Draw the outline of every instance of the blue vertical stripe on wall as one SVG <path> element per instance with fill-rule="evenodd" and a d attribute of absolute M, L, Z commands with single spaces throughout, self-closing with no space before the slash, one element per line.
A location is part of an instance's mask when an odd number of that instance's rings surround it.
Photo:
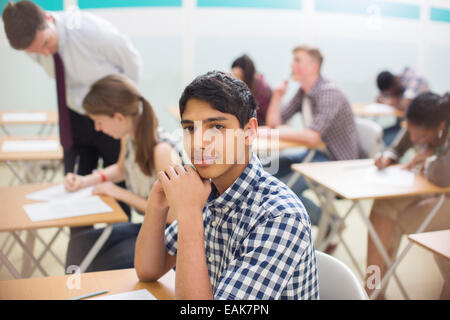
<path fill-rule="evenodd" d="M 108 8 L 121 7 L 182 7 L 182 0 L 106 0 L 79 0 L 78 5 L 80 9 Z"/>
<path fill-rule="evenodd" d="M 315 10 L 317 11 L 352 14 L 361 14 L 363 15 L 368 14 L 367 10 L 371 7 L 379 7 L 380 16 L 411 19 L 416 20 L 420 19 L 420 6 L 418 5 L 402 3 L 396 3 L 384 1 L 368 0 L 315 0 Z"/>
<path fill-rule="evenodd" d="M 286 9 L 301 10 L 301 0 L 197 0 L 197 7 L 217 7 L 240 8 L 259 8 L 282 9 Z"/>

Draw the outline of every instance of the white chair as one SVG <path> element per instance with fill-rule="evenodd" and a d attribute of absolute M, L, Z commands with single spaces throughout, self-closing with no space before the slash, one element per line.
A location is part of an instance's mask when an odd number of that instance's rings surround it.
<path fill-rule="evenodd" d="M 317 260 L 319 285 L 319 294 L 321 300 L 369 300 L 365 290 L 360 283 L 358 279 L 350 269 L 344 263 L 332 256 L 316 250 L 315 252 Z"/>
<path fill-rule="evenodd" d="M 371 120 L 364 118 L 360 118 L 356 117 L 355 120 L 359 139 L 359 143 L 361 148 L 365 154 L 366 158 L 373 158 L 378 151 L 382 145 L 383 128 L 377 123 Z"/>

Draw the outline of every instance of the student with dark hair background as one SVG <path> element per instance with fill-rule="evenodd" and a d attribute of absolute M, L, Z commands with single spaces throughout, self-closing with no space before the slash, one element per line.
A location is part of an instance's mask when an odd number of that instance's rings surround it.
<path fill-rule="evenodd" d="M 257 117 L 258 123 L 261 127 L 266 124 L 266 116 L 272 95 L 272 91 L 270 87 L 264 79 L 263 75 L 257 72 L 254 63 L 248 55 L 244 54 L 233 61 L 231 68 L 232 68 L 231 73 L 237 78 L 246 83 L 255 99 L 258 105 L 257 112 Z"/>
<path fill-rule="evenodd" d="M 442 187 L 450 186 L 450 94 L 448 93 L 442 97 L 434 93 L 426 92 L 420 94 L 412 100 L 406 112 L 407 129 L 392 147 L 381 156 L 377 158 L 375 163 L 380 170 L 395 163 L 412 147 L 416 147 L 418 152 L 406 168 L 411 170 L 416 168 L 432 183 Z M 434 195 L 381 200 L 376 200 L 373 205 L 370 216 L 370 220 L 379 236 L 384 247 L 392 260 L 396 256 L 402 235 L 415 232 L 433 207 L 437 202 L 439 197 Z M 448 194 L 436 215 L 425 231 L 441 230 L 450 228 L 450 198 Z M 375 265 L 380 267 L 382 277 L 386 271 L 387 267 L 370 237 L 368 241 L 367 266 Z M 447 276 L 441 298 L 450 299 L 449 262 L 437 259 L 437 263 Z M 366 288 L 367 292 L 371 294 L 372 290 Z M 378 297 L 383 298 L 383 293 Z"/>
<path fill-rule="evenodd" d="M 427 82 L 424 78 L 419 76 L 410 68 L 406 67 L 400 75 L 394 75 L 389 71 L 382 71 L 377 76 L 376 82 L 379 90 L 379 94 L 376 101 L 385 104 L 392 106 L 402 111 L 406 111 L 412 99 L 416 97 L 420 93 L 429 91 L 429 87 Z M 383 139 L 386 146 L 389 146 L 394 140 L 401 128 L 400 124 L 402 119 L 397 119 L 396 124 L 383 130 Z"/>

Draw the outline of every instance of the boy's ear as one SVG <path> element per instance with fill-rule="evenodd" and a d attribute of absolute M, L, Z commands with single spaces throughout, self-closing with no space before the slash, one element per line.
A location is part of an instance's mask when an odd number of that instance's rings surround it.
<path fill-rule="evenodd" d="M 258 125 L 257 119 L 253 117 L 254 118 L 251 118 L 245 126 L 244 128 L 245 134 L 245 144 L 246 146 L 250 146 L 257 137 L 257 133 Z"/>

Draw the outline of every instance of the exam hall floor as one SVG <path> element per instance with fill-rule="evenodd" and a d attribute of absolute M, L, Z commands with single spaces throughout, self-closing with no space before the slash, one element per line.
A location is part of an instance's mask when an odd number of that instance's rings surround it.
<path fill-rule="evenodd" d="M 440 294 L 443 283 L 443 279 L 430 252 L 414 244 L 411 249 L 399 266 L 396 272 L 411 299 L 439 299 Z M 342 234 L 351 251 L 352 251 L 361 270 L 366 269 L 367 228 L 357 213 L 353 211 L 345 221 L 346 227 Z M 42 265 L 50 275 L 64 275 L 63 267 L 56 262 L 55 258 L 48 254 L 43 258 Z M 61 234 L 52 246 L 53 251 L 64 261 L 68 242 L 68 229 L 67 233 Z M 342 261 L 353 270 L 359 278 L 358 274 L 343 246 L 339 245 L 333 255 Z M 395 281 L 391 278 L 386 294 L 386 299 L 404 299 Z M 16 243 L 9 254 L 10 261 L 20 270 L 23 252 Z M 13 175 L 3 163 L 0 167 L 0 182 L 1 186 L 7 186 Z M 5 266 L 1 266 L 0 273 L 0 281 L 14 279 Z M 51 228 L 39 230 L 39 234 L 47 240 L 51 239 L 56 230 Z M 349 201 L 339 200 L 336 205 L 341 214 L 349 205 Z M 363 201 L 363 206 L 367 216 L 372 204 L 371 200 Z M 0 232 L 0 249 L 9 234 Z M 141 222 L 143 218 L 133 212 L 132 222 Z M 36 242 L 35 252 L 39 253 L 43 250 L 43 246 Z M 400 251 L 408 244 L 407 238 L 403 236 Z M 40 271 L 36 269 L 30 277 L 42 277 Z M 310 190 L 304 194 L 314 200 L 314 195 Z M 59 174 L 54 181 L 61 182 L 63 177 Z M 313 226 L 313 236 L 317 233 L 317 229 Z"/>

